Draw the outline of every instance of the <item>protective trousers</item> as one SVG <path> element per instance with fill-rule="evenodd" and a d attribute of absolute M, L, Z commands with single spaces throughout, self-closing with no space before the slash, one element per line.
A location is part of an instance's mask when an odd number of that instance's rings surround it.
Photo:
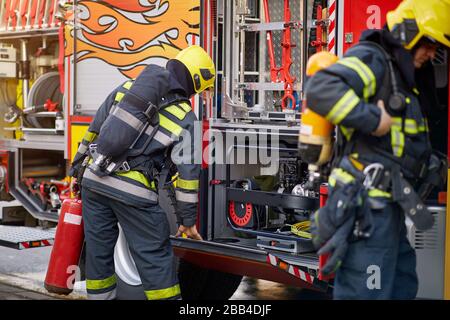
<path fill-rule="evenodd" d="M 116 278 L 114 266 L 114 249 L 119 235 L 118 222 L 125 235 L 131 253 L 139 273 L 147 299 L 151 300 L 164 299 L 176 299 L 180 297 L 180 289 L 173 261 L 173 252 L 169 238 L 169 224 L 165 213 L 157 204 L 139 208 L 128 205 L 95 192 L 87 188 L 83 188 L 82 192 L 84 225 L 86 245 L 86 286 L 89 299 L 114 299 L 116 295 Z"/>
<path fill-rule="evenodd" d="M 416 255 L 407 238 L 407 234 L 404 214 L 398 205 L 387 201 L 384 209 L 373 209 L 373 231 L 370 238 L 356 241 L 349 244 L 348 250 L 340 268 L 337 270 L 334 285 L 334 299 L 415 299 L 418 288 L 418 280 L 416 272 Z"/>

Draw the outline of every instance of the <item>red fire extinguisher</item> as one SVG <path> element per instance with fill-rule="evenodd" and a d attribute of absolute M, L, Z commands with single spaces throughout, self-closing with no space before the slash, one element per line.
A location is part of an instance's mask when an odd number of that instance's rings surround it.
<path fill-rule="evenodd" d="M 78 274 L 78 266 L 82 250 L 84 239 L 84 235 L 82 215 L 82 203 L 80 199 L 65 199 L 62 206 L 55 238 L 55 240 L 51 255 L 44 285 L 47 290 L 52 293 L 68 295 L 72 292 L 76 277 Z"/>

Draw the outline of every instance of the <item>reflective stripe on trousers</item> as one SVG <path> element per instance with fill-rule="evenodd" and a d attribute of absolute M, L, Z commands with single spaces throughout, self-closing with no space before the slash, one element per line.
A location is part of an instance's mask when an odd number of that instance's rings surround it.
<path fill-rule="evenodd" d="M 198 194 L 196 193 L 191 193 L 185 192 L 178 190 L 175 191 L 176 195 L 176 200 L 179 201 L 190 203 L 198 203 Z"/>
<path fill-rule="evenodd" d="M 159 205 L 155 204 L 146 206 L 131 206 L 96 193 L 87 188 L 82 188 L 84 226 L 86 243 L 86 278 L 91 279 L 105 279 L 100 281 L 89 282 L 89 287 L 93 288 L 104 287 L 112 283 L 113 279 L 110 275 L 115 273 L 114 256 L 116 244 L 119 244 L 119 248 L 129 251 L 139 273 L 143 288 L 149 298 L 158 299 L 168 299 L 172 297 L 176 298 L 178 294 L 178 282 L 174 259 L 173 251 L 170 241 L 170 229 L 166 214 Z M 101 294 L 111 291 L 107 289 L 89 289 L 88 293 Z M 119 231 L 118 225 L 119 223 L 124 237 L 118 242 Z M 127 243 L 123 243 L 125 238 Z"/>
<path fill-rule="evenodd" d="M 104 279 L 86 279 L 86 286 L 88 298 L 90 300 L 113 300 L 116 296 L 116 291 L 117 279 L 115 274 L 111 276 Z"/>
<path fill-rule="evenodd" d="M 165 289 L 151 290 L 146 290 L 145 293 L 148 300 L 157 300 L 168 299 L 178 297 L 181 293 L 179 284 L 177 284 L 173 286 Z"/>
<path fill-rule="evenodd" d="M 97 294 L 93 293 L 87 293 L 87 296 L 89 300 L 114 300 L 116 297 L 117 293 L 117 289 L 115 287 L 114 289 L 108 292 L 100 293 Z"/>

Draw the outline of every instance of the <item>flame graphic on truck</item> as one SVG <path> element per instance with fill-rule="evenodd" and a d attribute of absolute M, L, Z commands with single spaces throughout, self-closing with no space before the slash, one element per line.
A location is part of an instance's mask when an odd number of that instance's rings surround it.
<path fill-rule="evenodd" d="M 124 75 L 129 78 L 135 78 L 144 67 L 149 64 L 149 58 L 159 58 L 166 60 L 174 57 L 178 52 L 192 43 L 192 38 L 198 38 L 200 31 L 200 0 L 104 0 L 100 2 L 83 0 L 78 2 L 75 15 L 76 19 L 75 24 L 77 30 L 76 41 L 74 46 L 74 27 L 66 26 L 65 33 L 65 56 L 71 56 L 76 52 L 77 62 L 89 59 L 99 59 L 115 67 Z"/>

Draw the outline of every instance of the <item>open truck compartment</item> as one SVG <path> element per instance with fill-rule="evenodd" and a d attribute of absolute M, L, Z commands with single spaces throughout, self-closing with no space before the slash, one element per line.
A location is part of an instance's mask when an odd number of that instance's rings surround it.
<path fill-rule="evenodd" d="M 223 153 L 226 159 L 224 164 L 214 164 L 211 169 L 211 179 L 213 183 L 209 186 L 211 195 L 211 222 L 214 241 L 234 243 L 234 245 L 270 249 L 293 254 L 307 253 L 314 251 L 308 229 L 295 233 L 298 223 L 309 224 L 309 215 L 319 207 L 319 192 L 314 190 L 308 190 L 303 187 L 308 178 L 305 164 L 299 159 L 296 145 L 297 131 L 293 129 L 289 132 L 279 134 L 279 138 L 284 139 L 283 146 L 265 146 L 259 143 L 257 137 L 250 137 L 253 143 L 249 144 L 248 140 L 249 136 L 245 131 L 238 132 L 236 141 L 242 143 L 232 143 L 227 146 Z M 279 158 L 268 166 L 257 162 L 257 157 L 260 151 L 271 153 L 279 152 Z M 223 127 L 218 126 L 212 129 L 224 136 L 235 135 L 235 130 L 227 124 Z M 267 141 L 267 135 L 271 133 L 259 131 L 256 135 L 264 141 Z M 244 164 L 236 164 L 239 155 L 247 159 Z"/>

